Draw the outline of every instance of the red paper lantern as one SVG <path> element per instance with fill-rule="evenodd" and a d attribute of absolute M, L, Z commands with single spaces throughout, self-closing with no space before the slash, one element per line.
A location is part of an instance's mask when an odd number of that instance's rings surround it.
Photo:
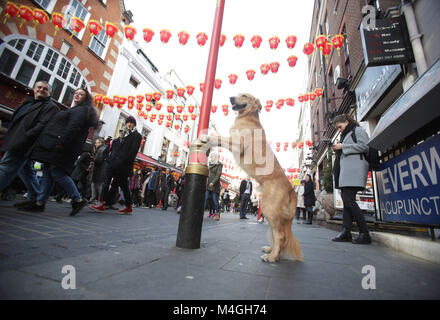
<path fill-rule="evenodd" d="M 153 95 L 153 97 L 155 101 L 159 101 L 161 98 L 162 94 L 159 92 L 154 92 Z"/>
<path fill-rule="evenodd" d="M 216 113 L 217 109 L 217 106 L 216 105 L 212 105 L 212 113 Z"/>
<path fill-rule="evenodd" d="M 327 43 L 325 47 L 322 51 L 322 53 L 326 58 L 326 59 L 328 63 L 328 58 L 332 51 L 332 45 L 331 43 Z"/>
<path fill-rule="evenodd" d="M 185 126 L 184 131 L 186 133 L 188 133 L 190 131 L 190 127 L 189 126 Z"/>
<path fill-rule="evenodd" d="M 163 114 L 159 114 L 159 120 L 164 120 L 165 115 Z"/>
<path fill-rule="evenodd" d="M 260 68 L 262 74 L 264 75 L 268 74 L 268 73 L 270 70 L 270 65 L 268 64 L 262 64 Z"/>
<path fill-rule="evenodd" d="M 223 105 L 222 106 L 222 110 L 225 111 L 223 112 L 228 111 L 229 107 L 229 105 L 225 104 Z"/>
<path fill-rule="evenodd" d="M 247 73 L 246 74 L 249 81 L 250 79 L 250 81 L 254 79 L 255 73 L 256 73 L 255 70 L 249 70 L 245 72 Z"/>
<path fill-rule="evenodd" d="M 305 94 L 303 95 L 304 99 L 305 102 L 309 101 L 309 94 Z"/>
<path fill-rule="evenodd" d="M 280 147 L 277 147 L 276 150 L 276 152 L 280 152 Z"/>
<path fill-rule="evenodd" d="M 216 89 L 220 89 L 221 88 L 222 80 L 218 79 L 215 79 L 214 86 Z"/>
<path fill-rule="evenodd" d="M 265 108 L 267 112 L 270 112 L 271 111 L 271 107 L 266 105 Z"/>
<path fill-rule="evenodd" d="M 136 96 L 137 103 L 142 103 L 144 99 L 144 96 L 139 94 L 137 95 Z M 132 102 L 129 100 L 133 97 L 132 96 L 128 96 L 129 102 Z M 134 103 L 134 98 L 133 101 Z"/>
<path fill-rule="evenodd" d="M 312 145 L 312 142 L 310 140 L 306 140 L 305 144 L 309 147 L 313 146 Z"/>
<path fill-rule="evenodd" d="M 178 33 L 179 43 L 182 45 L 186 45 L 189 39 L 190 35 L 185 31 L 182 31 Z"/>
<path fill-rule="evenodd" d="M 272 73 L 274 73 L 278 72 L 279 66 L 280 66 L 279 62 L 272 62 L 270 65 L 270 66 Z"/>
<path fill-rule="evenodd" d="M 315 93 L 316 96 L 321 98 L 323 94 L 323 89 L 319 88 L 317 88 L 314 93 Z"/>
<path fill-rule="evenodd" d="M 182 120 L 186 122 L 188 120 L 188 116 L 189 115 L 185 114 L 181 117 L 184 119 Z"/>
<path fill-rule="evenodd" d="M 316 94 L 313 92 L 312 92 L 308 94 L 310 100 L 313 101 L 316 99 Z"/>
<path fill-rule="evenodd" d="M 103 99 L 103 95 L 99 94 L 96 94 L 94 98 L 94 99 L 96 103 L 101 103 Z"/>
<path fill-rule="evenodd" d="M 184 96 L 186 89 L 182 87 L 178 87 L 176 91 L 177 91 L 177 95 L 180 97 L 184 97 Z"/>
<path fill-rule="evenodd" d="M 12 18 L 18 15 L 19 11 L 19 7 L 15 4 L 11 2 L 7 2 L 5 8 L 5 18 L 3 22 L 3 23 L 7 23 L 6 22 L 8 18 Z"/>
<path fill-rule="evenodd" d="M 109 22 L 107 22 L 105 26 L 106 35 L 111 38 L 114 38 L 118 31 L 117 27 L 113 24 Z"/>
<path fill-rule="evenodd" d="M 151 114 L 150 117 L 150 119 L 155 120 L 157 116 L 156 114 Z"/>
<path fill-rule="evenodd" d="M 134 104 L 135 103 L 130 103 L 130 101 L 127 106 L 129 107 L 127 108 L 131 110 L 132 108 L 133 110 Z"/>
<path fill-rule="evenodd" d="M 294 106 L 295 102 L 295 100 L 291 98 L 287 98 L 286 100 L 286 104 L 289 106 Z"/>
<path fill-rule="evenodd" d="M 304 142 L 300 142 L 298 146 L 299 149 L 302 149 L 304 145 Z"/>
<path fill-rule="evenodd" d="M 170 89 L 168 90 L 166 90 L 167 99 L 170 100 L 174 97 L 174 91 Z"/>
<path fill-rule="evenodd" d="M 203 94 L 204 88 L 204 83 L 200 83 L 200 90 Z"/>
<path fill-rule="evenodd" d="M 191 96 L 193 93 L 195 89 L 195 87 L 191 85 L 189 85 L 185 88 L 187 89 L 187 94 Z"/>
<path fill-rule="evenodd" d="M 163 105 L 162 103 L 158 102 L 157 101 L 155 106 L 157 111 L 160 111 Z"/>
<path fill-rule="evenodd" d="M 300 103 L 304 102 L 305 98 L 304 95 L 300 95 L 299 94 L 298 99 Z"/>
<path fill-rule="evenodd" d="M 295 46 L 297 41 L 297 37 L 293 35 L 291 35 L 286 38 L 286 44 L 289 49 L 293 49 Z"/>
<path fill-rule="evenodd" d="M 225 114 L 223 115 L 228 116 L 229 112 L 228 110 L 222 112 Z"/>
<path fill-rule="evenodd" d="M 180 125 L 179 124 L 175 124 L 174 127 L 176 131 L 180 129 Z"/>
<path fill-rule="evenodd" d="M 181 119 L 181 115 L 179 114 L 175 114 L 174 118 L 175 116 L 175 120 L 180 120 Z"/>
<path fill-rule="evenodd" d="M 223 34 L 221 34 L 220 41 L 220 46 L 222 47 L 224 44 L 226 40 L 226 36 Z"/>
<path fill-rule="evenodd" d="M 188 112 L 191 114 L 194 112 L 195 108 L 193 105 L 189 105 L 188 108 Z"/>
<path fill-rule="evenodd" d="M 162 126 L 161 125 L 163 124 L 163 120 L 158 119 L 160 120 L 158 120 L 158 125 Z"/>
<path fill-rule="evenodd" d="M 154 31 L 148 28 L 144 28 L 143 31 L 143 37 L 146 42 L 149 43 L 152 39 L 155 33 L 154 32 Z"/>
<path fill-rule="evenodd" d="M 19 8 L 19 15 L 22 20 L 21 25 L 20 23 L 20 28 L 23 26 L 24 22 L 30 22 L 34 17 L 32 9 L 31 10 L 28 6 L 22 5 Z"/>
<path fill-rule="evenodd" d="M 272 100 L 268 100 L 266 103 L 267 106 L 272 107 L 274 102 Z"/>
<path fill-rule="evenodd" d="M 283 99 L 279 99 L 276 104 L 277 108 L 280 109 L 281 109 L 282 105 L 283 107 L 284 105 L 285 100 Z"/>
<path fill-rule="evenodd" d="M 103 104 L 105 105 L 109 104 L 110 100 L 110 98 L 106 96 L 104 96 L 102 100 Z"/>
<path fill-rule="evenodd" d="M 108 102 L 111 108 L 113 108 L 115 104 L 114 100 L 109 98 Z"/>
<path fill-rule="evenodd" d="M 168 113 L 172 113 L 174 108 L 174 106 L 170 105 L 167 106 L 167 111 Z"/>
<path fill-rule="evenodd" d="M 316 47 L 322 52 L 328 42 L 327 36 L 323 35 L 321 35 L 316 38 L 315 43 Z"/>
<path fill-rule="evenodd" d="M 257 35 L 254 35 L 251 39 L 252 47 L 256 49 L 260 47 L 262 40 L 261 36 Z"/>
<path fill-rule="evenodd" d="M 298 60 L 299 59 L 295 56 L 290 56 L 287 60 L 290 67 L 295 67 Z"/>
<path fill-rule="evenodd" d="M 146 105 L 146 109 L 149 113 L 152 109 L 153 107 L 153 105 L 149 103 L 147 104 Z"/>
<path fill-rule="evenodd" d="M 191 114 L 191 120 L 194 120 L 192 121 L 196 120 L 197 116 L 197 114 Z"/>
<path fill-rule="evenodd" d="M 33 13 L 34 17 L 34 21 L 35 25 L 40 24 L 40 25 L 43 24 L 47 23 L 49 21 L 49 17 L 47 13 L 43 10 L 41 9 L 35 8 Z"/>
<path fill-rule="evenodd" d="M 305 44 L 303 49 L 303 53 L 307 55 L 311 55 L 314 51 L 314 49 L 315 49 L 313 44 L 309 42 Z"/>
<path fill-rule="evenodd" d="M 52 12 L 52 22 L 55 28 L 54 36 L 55 36 L 57 31 L 60 29 L 64 28 L 67 22 L 63 15 L 59 13 L 54 12 L 53 14 Z"/>
<path fill-rule="evenodd" d="M 151 102 L 153 98 L 153 95 L 149 93 L 146 93 L 145 96 L 146 101 Z"/>
<path fill-rule="evenodd" d="M 270 38 L 269 41 L 270 48 L 274 50 L 277 49 L 278 45 L 280 41 L 279 37 L 275 36 L 274 36 Z"/>
<path fill-rule="evenodd" d="M 171 127 L 172 123 L 168 121 L 166 124 L 166 127 L 169 128 Z"/>
<path fill-rule="evenodd" d="M 184 108 L 184 106 L 180 105 L 179 104 L 176 108 L 178 113 L 180 114 L 180 112 L 181 114 Z"/>
<path fill-rule="evenodd" d="M 101 32 L 103 28 L 99 23 L 98 21 L 94 20 L 90 20 L 88 23 L 88 28 L 89 32 L 95 36 L 96 36 Z"/>
<path fill-rule="evenodd" d="M 79 33 L 85 26 L 84 22 L 80 19 L 76 17 L 72 17 L 70 20 L 71 30 L 72 28 L 72 33 L 71 37 L 75 34 Z"/>
<path fill-rule="evenodd" d="M 229 78 L 229 82 L 232 84 L 235 84 L 238 78 L 239 77 L 235 74 L 231 74 L 227 77 Z"/>
<path fill-rule="evenodd" d="M 331 41 L 334 48 L 336 48 L 338 52 L 338 56 L 340 56 L 340 51 L 342 47 L 344 44 L 344 36 L 342 34 L 338 34 L 333 37 Z"/>
<path fill-rule="evenodd" d="M 240 34 L 236 34 L 238 35 L 235 35 L 233 39 L 235 43 L 235 45 L 237 48 L 241 48 L 245 39 L 246 38 L 242 35 Z"/>
<path fill-rule="evenodd" d="M 204 46 L 208 38 L 208 36 L 203 32 L 201 32 L 197 34 L 196 39 L 197 37 L 197 42 L 199 45 L 200 46 Z"/>
<path fill-rule="evenodd" d="M 169 43 L 168 42 L 171 37 L 171 32 L 167 30 L 161 30 L 160 32 L 160 36 L 161 42 L 165 44 L 165 43 Z"/>
<path fill-rule="evenodd" d="M 130 25 L 126 25 L 124 28 L 124 32 L 126 39 L 131 40 L 133 40 L 137 32 L 135 28 L 134 27 Z"/>
<path fill-rule="evenodd" d="M 127 102 L 127 97 L 123 96 L 120 96 L 119 98 L 119 102 L 122 106 L 126 104 L 125 103 Z"/>
<path fill-rule="evenodd" d="M 172 121 L 172 115 L 170 114 L 169 113 L 166 117 L 168 121 Z"/>
<path fill-rule="evenodd" d="M 297 142 L 293 142 L 292 145 L 292 149 L 295 149 L 297 145 Z M 294 170 L 296 169 L 292 169 Z M 294 172 L 296 171 L 292 171 Z"/>

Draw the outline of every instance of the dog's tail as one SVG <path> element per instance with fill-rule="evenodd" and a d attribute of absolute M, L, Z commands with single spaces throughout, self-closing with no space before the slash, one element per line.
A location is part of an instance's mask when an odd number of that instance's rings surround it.
<path fill-rule="evenodd" d="M 286 222 L 283 227 L 285 229 L 283 230 L 285 237 L 283 249 L 281 253 L 281 256 L 286 259 L 291 259 L 292 257 L 296 260 L 301 261 L 303 261 L 304 256 L 299 242 L 294 236 L 292 232 L 292 221 L 286 221 Z"/>

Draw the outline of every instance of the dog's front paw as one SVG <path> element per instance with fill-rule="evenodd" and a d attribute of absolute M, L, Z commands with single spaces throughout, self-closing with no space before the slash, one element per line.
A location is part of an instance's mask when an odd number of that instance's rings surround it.
<path fill-rule="evenodd" d="M 279 257 L 276 257 L 270 254 L 266 254 L 262 256 L 261 257 L 264 262 L 277 262 L 279 261 Z"/>
<path fill-rule="evenodd" d="M 270 246 L 263 246 L 261 249 L 262 251 L 266 253 L 270 253 L 272 251 L 272 247 Z"/>

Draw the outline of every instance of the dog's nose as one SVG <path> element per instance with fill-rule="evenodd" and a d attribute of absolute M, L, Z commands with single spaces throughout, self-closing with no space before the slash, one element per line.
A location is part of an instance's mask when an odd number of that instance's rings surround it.
<path fill-rule="evenodd" d="M 235 97 L 230 97 L 230 101 L 232 105 L 235 105 Z"/>

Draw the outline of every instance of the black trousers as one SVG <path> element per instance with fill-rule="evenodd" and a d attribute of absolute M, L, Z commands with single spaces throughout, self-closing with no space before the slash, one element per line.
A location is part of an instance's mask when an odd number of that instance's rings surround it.
<path fill-rule="evenodd" d="M 132 205 L 130 192 L 129 187 L 128 176 L 121 174 L 116 171 L 109 170 L 109 173 L 113 179 L 109 191 L 103 189 L 103 199 L 107 204 L 111 204 L 116 195 L 119 190 L 119 186 L 121 188 L 124 196 L 125 202 L 125 206 L 127 207 Z"/>
<path fill-rule="evenodd" d="M 161 208 L 163 209 L 167 209 L 168 205 L 168 200 L 170 192 L 170 190 L 164 189 L 162 191 L 161 204 Z"/>
<path fill-rule="evenodd" d="M 356 195 L 360 188 L 354 187 L 344 187 L 340 189 L 344 207 L 343 212 L 343 228 L 347 230 L 351 230 L 353 220 L 356 221 L 360 232 L 364 233 L 368 233 L 368 229 L 365 220 L 364 216 L 356 201 Z"/>

